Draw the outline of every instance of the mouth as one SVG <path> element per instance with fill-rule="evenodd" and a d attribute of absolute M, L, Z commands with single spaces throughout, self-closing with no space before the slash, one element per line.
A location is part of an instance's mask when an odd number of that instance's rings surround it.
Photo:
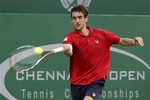
<path fill-rule="evenodd" d="M 80 27 L 81 24 L 76 24 L 76 27 Z"/>

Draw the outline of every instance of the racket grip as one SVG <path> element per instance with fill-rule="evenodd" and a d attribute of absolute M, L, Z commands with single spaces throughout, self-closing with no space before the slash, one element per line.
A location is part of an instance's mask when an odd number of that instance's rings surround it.
<path fill-rule="evenodd" d="M 54 49 L 53 48 L 53 53 L 55 53 L 62 52 L 64 49 L 64 47 L 59 47 Z"/>

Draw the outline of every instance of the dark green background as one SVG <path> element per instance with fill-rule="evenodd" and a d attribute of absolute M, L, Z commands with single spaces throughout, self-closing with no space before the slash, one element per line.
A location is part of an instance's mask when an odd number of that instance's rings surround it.
<path fill-rule="evenodd" d="M 28 44 L 32 45 L 39 46 L 50 44 L 61 43 L 62 39 L 66 34 L 68 32 L 72 30 L 73 28 L 70 22 L 70 16 L 66 14 L 53 15 L 49 14 L 1 14 L 1 23 L 2 27 L 1 34 L 1 63 L 6 59 L 7 59 L 11 51 L 19 46 Z M 89 20 L 87 24 L 93 27 L 106 29 L 115 33 L 119 36 L 124 37 L 129 37 L 142 36 L 145 42 L 145 46 L 141 48 L 140 46 L 129 47 L 113 46 L 121 49 L 125 50 L 141 58 L 146 62 L 149 63 L 149 50 L 150 52 L 149 36 L 150 28 L 149 30 L 150 22 L 150 16 L 122 16 L 118 15 L 116 16 L 104 15 L 106 16 L 100 15 L 89 15 Z M 128 81 L 126 77 L 123 81 L 111 81 L 108 79 L 105 90 L 117 90 L 118 88 L 132 90 L 140 90 L 140 96 L 138 99 L 139 100 L 147 100 L 147 98 L 150 98 L 149 93 L 149 81 L 150 83 L 149 75 L 150 77 L 149 71 L 146 67 L 137 61 L 128 57 L 112 52 L 112 62 L 111 66 L 112 66 L 111 70 L 119 71 L 123 70 L 128 71 L 145 71 L 146 76 L 145 80 L 133 81 Z M 69 81 L 61 81 L 56 80 L 52 81 L 51 80 L 47 81 L 17 81 L 15 78 L 15 74 L 11 69 L 7 74 L 5 81 L 6 86 L 10 92 L 14 96 L 19 99 L 22 99 L 22 95 L 20 89 L 24 88 L 29 89 L 41 89 L 39 88 L 45 89 L 49 88 L 55 91 L 55 100 L 61 99 L 65 100 L 63 92 L 64 89 L 69 88 Z M 31 71 L 43 71 L 41 70 L 50 71 L 64 71 L 68 72 L 69 66 L 68 58 L 60 53 L 49 57 L 42 62 Z M 121 100 L 128 100 L 126 97 Z M 104 98 L 104 100 L 109 100 L 109 98 Z M 137 99 L 135 98 L 131 100 L 137 100 Z M 137 87 L 142 86 L 139 88 Z M 115 100 L 120 100 L 120 99 Z"/>
<path fill-rule="evenodd" d="M 11 51 L 16 48 L 20 46 L 28 44 L 32 45 L 39 46 L 50 44 L 61 43 L 63 38 L 68 32 L 73 30 L 73 26 L 71 25 L 70 18 L 68 11 L 64 9 L 59 0 L 1 0 L 0 3 L 0 63 L 2 63 L 8 58 Z M 88 21 L 87 25 L 97 28 L 102 28 L 113 32 L 117 35 L 123 37 L 128 37 L 132 38 L 136 36 L 142 36 L 145 42 L 145 46 L 141 48 L 140 46 L 127 47 L 119 46 L 112 46 L 126 51 L 127 51 L 139 57 L 149 64 L 150 58 L 149 53 L 150 49 L 149 36 L 150 30 L 149 1 L 147 0 L 92 0 L 90 7 L 89 21 Z M 150 88 L 149 89 L 150 78 L 149 69 L 142 64 L 135 60 L 126 56 L 111 52 L 112 63 L 111 64 L 111 71 L 145 71 L 146 75 L 144 80 L 140 80 L 130 81 L 126 78 L 122 80 L 114 81 L 108 79 L 105 90 L 107 91 L 110 90 L 126 89 L 131 90 L 140 90 L 140 96 L 138 99 L 134 98 L 130 100 L 149 100 L 150 98 L 149 92 Z M 20 91 L 21 88 L 32 89 L 30 90 L 38 89 L 52 89 L 55 93 L 55 100 L 66 100 L 64 97 L 63 90 L 69 88 L 69 81 L 56 80 L 52 81 L 35 81 L 31 80 L 27 81 L 19 81 L 15 79 L 16 74 L 10 69 L 7 74 L 5 78 L 5 84 L 10 93 L 14 96 L 20 100 L 22 99 L 22 95 Z M 69 59 L 63 54 L 60 53 L 55 55 L 48 57 L 32 70 L 29 72 L 36 71 L 63 71 L 65 70 L 68 74 L 69 66 Z M 114 100 L 129 100 L 128 98 L 117 98 L 119 99 L 111 98 Z M 5 100 L 3 96 L 0 96 L 1 100 Z M 102 100 L 110 100 L 110 98 L 105 98 Z M 71 100 L 70 98 L 67 100 Z"/>

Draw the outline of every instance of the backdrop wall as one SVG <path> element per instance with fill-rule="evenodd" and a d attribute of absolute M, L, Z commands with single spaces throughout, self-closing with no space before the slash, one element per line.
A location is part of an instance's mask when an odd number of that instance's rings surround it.
<path fill-rule="evenodd" d="M 111 46 L 111 69 L 104 91 L 102 95 L 103 100 L 149 100 L 150 98 L 149 92 L 150 88 L 149 86 L 150 80 L 150 58 L 149 54 L 150 48 L 149 38 L 150 28 L 149 29 L 150 23 L 149 0 L 0 0 L 0 100 L 14 100 L 16 99 L 21 100 L 25 99 L 26 100 L 52 100 L 71 100 L 69 78 L 69 58 L 61 53 L 56 54 L 48 57 L 32 70 L 24 73 L 16 73 L 10 68 L 9 63 L 9 55 L 11 51 L 20 46 L 25 45 L 32 45 L 50 48 L 60 46 L 63 38 L 66 34 L 74 29 L 70 21 L 70 17 L 69 12 L 70 8 L 75 4 L 80 3 L 84 4 L 90 7 L 89 11 L 89 20 L 87 24 L 92 27 L 105 29 L 113 32 L 117 35 L 121 37 L 128 37 L 132 38 L 138 36 L 142 36 L 145 42 L 145 46 L 141 48 L 140 46 L 126 47 L 115 45 Z"/>
<path fill-rule="evenodd" d="M 45 14 L 0 14 L 1 22 L 1 31 L 0 35 L 1 43 L 0 53 L 1 53 L 0 59 L 1 65 L 0 69 L 1 73 L 1 96 L 2 99 L 4 95 L 6 98 L 29 99 L 40 99 L 67 100 L 71 100 L 70 96 L 69 75 L 68 71 L 69 69 L 69 59 L 65 55 L 61 53 L 54 55 L 48 57 L 32 70 L 26 73 L 15 73 L 8 65 L 8 61 L 9 53 L 14 49 L 20 46 L 28 44 L 38 46 L 55 45 L 61 43 L 63 38 L 67 32 L 72 31 L 73 27 L 70 22 L 70 16 L 67 14 Z M 89 15 L 89 21 L 87 24 L 93 27 L 106 29 L 113 32 L 117 35 L 123 37 L 129 37 L 142 36 L 145 42 L 145 46 L 141 48 L 140 46 L 129 47 L 115 46 L 111 47 L 111 57 L 112 59 L 111 70 L 106 86 L 105 90 L 102 96 L 103 100 L 109 100 L 110 98 L 116 100 L 148 100 L 149 96 L 149 84 L 150 80 L 149 78 L 150 74 L 149 73 L 150 69 L 149 64 L 149 55 L 148 51 L 150 50 L 149 37 L 150 28 L 149 30 L 150 22 L 150 16 L 126 16 L 94 15 Z"/>

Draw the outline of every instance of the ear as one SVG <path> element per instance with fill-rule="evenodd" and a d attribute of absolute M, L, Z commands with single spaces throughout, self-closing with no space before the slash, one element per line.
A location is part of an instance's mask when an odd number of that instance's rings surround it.
<path fill-rule="evenodd" d="M 88 15 L 85 19 L 86 23 L 88 20 Z"/>

